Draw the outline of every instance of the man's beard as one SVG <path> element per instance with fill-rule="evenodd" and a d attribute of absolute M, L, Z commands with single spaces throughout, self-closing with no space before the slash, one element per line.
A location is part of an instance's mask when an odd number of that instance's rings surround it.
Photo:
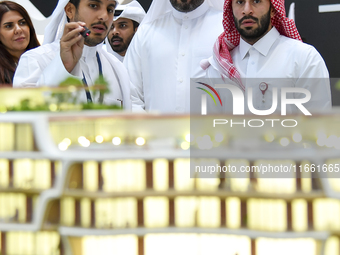
<path fill-rule="evenodd" d="M 105 36 L 104 38 L 97 37 L 91 38 L 90 36 L 86 36 L 88 37 L 85 37 L 85 43 L 87 46 L 91 46 L 89 47 L 95 46 L 101 43 L 105 40 Z"/>
<path fill-rule="evenodd" d="M 174 8 L 178 11 L 183 12 L 190 12 L 194 10 L 201 5 L 204 1 L 205 0 L 170 0 L 170 2 Z"/>
<path fill-rule="evenodd" d="M 103 42 L 105 39 L 108 33 L 102 38 L 95 36 L 96 37 L 91 37 L 91 33 L 90 35 L 85 37 L 84 40 L 85 44 L 88 46 L 92 47 L 97 45 Z M 99 20 L 99 22 L 91 24 L 89 27 L 96 25 L 101 25 L 105 26 L 106 30 L 108 30 L 107 28 L 107 24 L 106 26 L 105 22 L 100 22 Z M 78 11 L 76 11 L 75 16 L 75 22 L 80 21 L 81 21 L 81 17 L 80 19 L 79 16 Z M 110 31 L 106 31 L 108 32 Z"/>
<path fill-rule="evenodd" d="M 233 16 L 235 25 L 242 38 L 246 41 L 256 41 L 259 39 L 267 32 L 270 25 L 271 19 L 271 7 L 268 12 L 264 15 L 260 17 L 260 22 L 259 19 L 252 16 L 246 16 L 241 19 L 239 21 L 235 18 L 234 14 Z M 258 25 L 258 27 L 257 28 L 253 30 L 245 28 L 245 29 L 240 28 L 240 24 L 247 19 L 251 19 L 255 21 Z"/>
<path fill-rule="evenodd" d="M 134 31 L 134 33 L 130 35 L 130 37 L 126 39 L 126 42 L 124 42 L 124 40 L 120 37 L 116 36 L 112 36 L 110 39 L 110 43 L 111 47 L 113 50 L 114 51 L 118 53 L 122 53 L 122 52 L 126 51 L 135 33 Z M 112 40 L 114 39 L 119 39 L 123 42 L 122 43 L 120 46 L 116 46 L 112 45 Z"/>

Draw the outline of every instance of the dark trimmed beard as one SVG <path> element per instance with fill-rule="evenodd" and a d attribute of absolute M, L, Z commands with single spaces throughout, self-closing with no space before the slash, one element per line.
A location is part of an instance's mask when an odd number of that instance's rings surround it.
<path fill-rule="evenodd" d="M 242 38 L 247 42 L 255 42 L 259 40 L 261 38 L 267 33 L 269 28 L 271 24 L 271 7 L 270 7 L 268 12 L 261 17 L 259 21 L 259 19 L 252 16 L 246 16 L 239 20 L 236 19 L 234 15 L 233 16 L 235 25 Z M 251 19 L 255 21 L 258 25 L 257 29 L 253 29 L 250 27 L 244 29 L 240 28 L 240 24 L 247 19 Z"/>
<path fill-rule="evenodd" d="M 183 12 L 190 12 L 194 10 L 200 6 L 204 1 L 205 0 L 170 0 L 171 5 L 178 11 Z"/>
<path fill-rule="evenodd" d="M 107 31 L 106 35 L 103 38 L 95 36 L 95 35 L 96 34 L 92 33 L 88 36 L 84 38 L 84 41 L 85 45 L 92 47 L 97 45 L 103 42 L 108 34 L 109 32 L 108 28 L 107 30 L 107 26 L 105 23 L 106 22 L 99 22 L 92 24 L 87 27 L 90 27 L 94 25 L 98 25 L 100 24 L 105 26 L 106 27 Z M 76 10 L 75 16 L 74 21 L 75 19 L 75 22 L 82 20 L 79 16 L 78 10 Z"/>
<path fill-rule="evenodd" d="M 130 44 L 133 37 L 135 33 L 134 31 L 125 41 L 120 37 L 116 36 L 112 36 L 109 41 L 112 49 L 114 51 L 120 55 L 123 56 L 125 56 L 125 54 L 129 45 Z M 118 46 L 114 46 L 112 43 L 113 38 L 114 39 L 120 39 L 122 43 Z M 124 53 L 124 55 L 121 55 L 121 53 Z"/>
<path fill-rule="evenodd" d="M 88 46 L 92 47 L 97 45 L 101 43 L 105 40 L 105 36 L 104 38 L 97 38 L 99 37 L 92 38 L 89 36 L 87 36 L 84 40 L 85 44 Z"/>

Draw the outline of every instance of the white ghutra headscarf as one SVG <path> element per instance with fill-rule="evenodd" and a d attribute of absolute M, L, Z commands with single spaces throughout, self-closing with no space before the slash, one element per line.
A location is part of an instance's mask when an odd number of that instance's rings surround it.
<path fill-rule="evenodd" d="M 146 14 L 143 8 L 139 3 L 138 1 L 134 0 L 128 4 L 124 5 L 119 5 L 116 9 L 116 11 L 121 11 L 121 12 L 117 17 L 115 12 L 114 22 L 120 18 L 126 18 L 135 21 L 140 24 L 144 18 Z M 107 52 L 114 54 L 114 52 L 111 46 L 107 37 L 106 36 L 105 43 Z"/>
<path fill-rule="evenodd" d="M 122 12 L 118 15 L 117 16 L 115 11 L 115 13 L 114 17 L 114 21 L 115 21 L 120 18 L 125 18 L 136 21 L 136 22 L 140 24 L 144 18 L 146 14 L 144 9 L 143 8 L 139 3 L 137 0 L 134 0 L 129 3 L 124 5 L 123 4 L 118 6 L 116 9 L 117 12 L 118 11 Z"/>
<path fill-rule="evenodd" d="M 61 38 L 63 34 L 64 28 L 67 22 L 67 17 L 64 9 L 65 9 L 66 5 L 68 4 L 69 0 L 59 0 L 57 5 L 51 16 L 52 17 L 49 23 L 46 27 L 45 29 L 44 40 L 43 44 L 48 44 L 60 39 Z M 118 6 L 118 1 L 116 1 L 116 2 Z"/>
<path fill-rule="evenodd" d="M 67 22 L 67 18 L 64 9 L 69 1 L 70 0 L 59 0 L 57 5 L 54 11 L 53 11 L 51 20 L 45 29 L 44 40 L 43 44 L 48 44 L 60 39 L 62 37 L 65 25 Z"/>

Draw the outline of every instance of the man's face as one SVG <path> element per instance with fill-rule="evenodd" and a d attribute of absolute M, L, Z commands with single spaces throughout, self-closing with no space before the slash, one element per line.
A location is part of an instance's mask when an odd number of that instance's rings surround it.
<path fill-rule="evenodd" d="M 232 6 L 233 14 L 235 25 L 242 38 L 248 43 L 253 44 L 266 34 L 272 27 L 271 21 L 271 17 L 274 15 L 274 11 L 271 7 L 270 0 L 232 0 Z"/>
<path fill-rule="evenodd" d="M 119 55 L 124 56 L 131 41 L 137 29 L 138 28 L 134 29 L 132 20 L 125 18 L 120 18 L 113 22 L 112 27 L 108 35 L 108 39 L 113 51 L 117 52 Z"/>
<path fill-rule="evenodd" d="M 194 10 L 201 5 L 204 1 L 205 0 L 170 0 L 170 2 L 174 8 L 178 11 L 183 12 L 190 12 Z"/>
<path fill-rule="evenodd" d="M 107 35 L 112 24 L 114 15 L 114 11 L 116 6 L 116 0 L 81 0 L 77 9 L 74 8 L 74 14 L 70 15 L 73 17 L 69 17 L 71 21 L 80 21 L 85 22 L 87 27 L 91 30 L 91 34 L 85 38 L 85 44 L 89 46 L 95 46 L 103 42 Z"/>

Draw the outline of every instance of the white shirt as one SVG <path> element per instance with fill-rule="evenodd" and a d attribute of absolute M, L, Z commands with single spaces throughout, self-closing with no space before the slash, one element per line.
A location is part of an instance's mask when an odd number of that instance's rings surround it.
<path fill-rule="evenodd" d="M 231 51 L 231 56 L 235 65 L 241 76 L 243 85 L 247 88 L 253 88 L 253 104 L 255 109 L 262 110 L 270 109 L 272 105 L 272 92 L 274 87 L 278 87 L 278 97 L 279 99 L 276 113 L 280 113 L 281 106 L 280 95 L 280 87 L 293 87 L 304 88 L 311 92 L 311 100 L 303 105 L 308 109 L 331 109 L 331 95 L 329 81 L 329 74 L 327 68 L 323 59 L 314 47 L 296 40 L 280 35 L 274 26 L 267 34 L 253 45 L 250 45 L 241 38 L 239 46 Z M 232 99 L 231 94 L 225 89 L 219 89 L 224 106 L 223 111 L 231 112 L 232 106 Z M 219 67 L 213 58 L 209 58 L 210 65 L 207 71 L 207 78 L 221 78 Z M 287 105 L 287 114 L 301 112 L 293 105 Z M 263 96 L 259 86 L 262 81 L 268 84 L 268 88 Z M 287 95 L 288 98 L 303 98 L 306 96 L 301 93 L 295 93 L 292 95 Z M 211 81 L 211 84 L 217 84 L 217 81 Z M 244 100 L 247 102 L 247 92 Z M 211 107 L 212 111 L 217 110 Z M 245 107 L 247 113 L 248 107 Z"/>
<path fill-rule="evenodd" d="M 131 109 L 130 91 L 130 82 L 125 68 L 121 62 L 108 53 L 102 50 L 102 44 L 95 47 L 84 46 L 82 56 L 77 64 L 70 74 L 65 68 L 60 57 L 60 47 L 59 40 L 53 43 L 44 45 L 32 50 L 28 51 L 22 55 L 15 73 L 13 84 L 14 87 L 56 86 L 68 77 L 73 76 L 81 80 L 85 77 L 88 86 L 92 86 L 99 75 L 99 69 L 96 52 L 99 53 L 100 60 L 102 67 L 104 77 L 109 83 L 110 89 L 110 93 L 104 96 L 104 103 L 121 105 L 122 100 L 125 109 Z M 86 101 L 85 89 L 81 101 Z M 96 102 L 99 98 L 91 98 Z"/>
<path fill-rule="evenodd" d="M 113 51 L 112 54 L 121 62 L 125 61 L 124 60 L 124 56 L 119 55 L 117 52 Z"/>
<path fill-rule="evenodd" d="M 211 56 L 214 43 L 218 35 L 223 31 L 222 24 L 222 13 L 214 9 L 205 1 L 203 4 L 193 11 L 187 13 L 176 11 L 174 8 L 169 12 L 157 19 L 149 23 L 142 23 L 139 27 L 129 47 L 125 56 L 124 63 L 128 70 L 133 86 L 131 90 L 133 110 L 138 111 L 156 111 L 164 113 L 188 113 L 190 108 L 190 78 L 195 77 L 201 77 L 205 75 L 204 71 L 200 67 L 200 61 Z"/>

